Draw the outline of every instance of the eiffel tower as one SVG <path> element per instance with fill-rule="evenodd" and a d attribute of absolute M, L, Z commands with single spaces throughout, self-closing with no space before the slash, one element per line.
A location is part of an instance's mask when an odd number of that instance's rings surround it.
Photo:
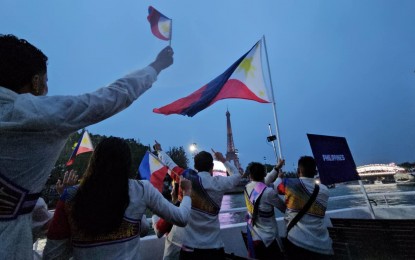
<path fill-rule="evenodd" d="M 227 110 L 226 114 L 227 120 L 227 147 L 226 160 L 230 162 L 233 161 L 234 164 L 237 169 L 241 171 L 242 168 L 240 164 L 239 159 L 237 155 L 237 149 L 235 149 L 233 138 L 232 130 L 231 125 L 230 118 L 230 114 L 228 110 Z"/>

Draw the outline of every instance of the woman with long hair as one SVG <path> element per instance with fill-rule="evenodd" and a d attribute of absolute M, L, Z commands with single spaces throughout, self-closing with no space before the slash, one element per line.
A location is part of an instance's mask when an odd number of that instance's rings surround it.
<path fill-rule="evenodd" d="M 148 207 L 154 213 L 180 226 L 186 226 L 190 212 L 191 200 L 189 196 L 191 192 L 191 185 L 190 181 L 183 179 L 181 185 L 184 197 L 184 203 L 177 207 L 170 203 L 147 181 L 128 179 L 131 166 L 131 153 L 128 144 L 120 138 L 110 137 L 101 141 L 97 146 L 91 158 L 83 179 L 80 185 L 71 187 L 65 191 L 57 205 L 54 217 L 48 230 L 48 239 L 44 252 L 44 259 L 63 258 L 68 258 L 72 256 L 76 259 L 139 259 L 140 223 Z"/>

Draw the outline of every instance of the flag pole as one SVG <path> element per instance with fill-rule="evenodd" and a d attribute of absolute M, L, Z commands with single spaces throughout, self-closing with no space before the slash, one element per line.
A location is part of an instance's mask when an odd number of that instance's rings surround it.
<path fill-rule="evenodd" d="M 170 31 L 169 29 L 170 33 L 169 31 L 170 34 L 169 45 L 171 48 L 172 37 L 172 33 L 173 19 L 171 19 Z"/>
<path fill-rule="evenodd" d="M 361 190 L 365 197 L 365 200 L 368 206 L 370 214 L 371 214 L 372 219 L 376 219 L 376 216 L 375 216 L 373 208 L 369 200 L 367 193 L 361 180 L 358 180 Z"/>
<path fill-rule="evenodd" d="M 275 157 L 276 158 L 278 158 L 275 144 L 274 140 L 271 140 L 272 146 L 274 151 Z M 268 126 L 271 139 L 273 136 L 271 125 L 272 124 L 268 124 Z"/>
<path fill-rule="evenodd" d="M 275 125 L 276 129 L 277 145 L 278 145 L 279 157 L 281 159 L 283 158 L 281 146 L 281 141 L 279 133 L 278 121 L 277 116 L 276 110 L 276 106 L 274 94 L 273 86 L 272 82 L 270 69 L 267 50 L 265 36 L 264 34 L 262 38 L 264 43 L 265 54 L 267 63 L 268 73 L 270 82 L 272 101 L 273 110 Z M 278 158 L 276 158 L 277 160 L 278 162 Z"/>

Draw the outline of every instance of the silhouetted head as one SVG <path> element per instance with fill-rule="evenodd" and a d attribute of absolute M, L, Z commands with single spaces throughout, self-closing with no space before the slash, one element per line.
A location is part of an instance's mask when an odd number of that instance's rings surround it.
<path fill-rule="evenodd" d="M 247 167 L 246 169 L 246 173 L 250 175 L 251 180 L 260 182 L 264 181 L 264 179 L 266 175 L 266 169 L 264 165 L 258 162 L 251 162 Z"/>
<path fill-rule="evenodd" d="M 213 169 L 214 164 L 213 163 L 213 157 L 210 153 L 205 151 L 200 151 L 194 158 L 194 165 L 195 169 L 199 172 L 205 171 L 206 172 L 211 172 Z"/>
<path fill-rule="evenodd" d="M 128 178 L 128 174 L 131 166 L 131 153 L 130 149 L 128 145 L 123 139 L 115 137 L 109 137 L 102 140 L 96 147 L 91 157 L 87 170 L 88 178 L 103 178 L 101 177 L 110 178 Z"/>
<path fill-rule="evenodd" d="M 298 173 L 300 177 L 303 177 L 314 178 L 317 172 L 316 167 L 316 163 L 313 157 L 309 156 L 302 156 L 298 161 Z"/>
<path fill-rule="evenodd" d="M 0 86 L 7 88 L 17 93 L 27 93 L 29 92 L 35 95 L 44 95 L 48 92 L 47 81 L 47 62 L 48 58 L 37 48 L 25 40 L 9 34 L 10 35 L 0 35 Z"/>

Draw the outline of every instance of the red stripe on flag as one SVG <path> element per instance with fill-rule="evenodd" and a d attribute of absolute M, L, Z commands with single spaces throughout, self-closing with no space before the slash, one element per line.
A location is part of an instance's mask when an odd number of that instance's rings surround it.
<path fill-rule="evenodd" d="M 160 192 L 162 192 L 164 183 L 164 179 L 167 173 L 167 167 L 163 167 L 158 170 L 152 173 L 150 177 L 150 183 Z"/>
<path fill-rule="evenodd" d="M 92 152 L 93 150 L 93 149 L 86 147 L 80 146 L 78 150 L 76 155 L 87 152 Z"/>
<path fill-rule="evenodd" d="M 242 99 L 253 100 L 262 103 L 269 103 L 269 102 L 265 100 L 260 98 L 249 89 L 244 83 L 239 80 L 235 79 L 229 79 L 224 85 L 216 97 L 211 101 L 210 105 L 211 105 L 217 101 L 222 99 L 233 98 Z"/>
<path fill-rule="evenodd" d="M 183 111 L 182 110 L 188 107 L 200 99 L 204 91 L 207 87 L 207 85 L 206 85 L 194 92 L 188 96 L 180 99 L 160 108 L 157 108 L 153 109 L 153 112 L 167 115 L 172 114 L 179 114 Z"/>

